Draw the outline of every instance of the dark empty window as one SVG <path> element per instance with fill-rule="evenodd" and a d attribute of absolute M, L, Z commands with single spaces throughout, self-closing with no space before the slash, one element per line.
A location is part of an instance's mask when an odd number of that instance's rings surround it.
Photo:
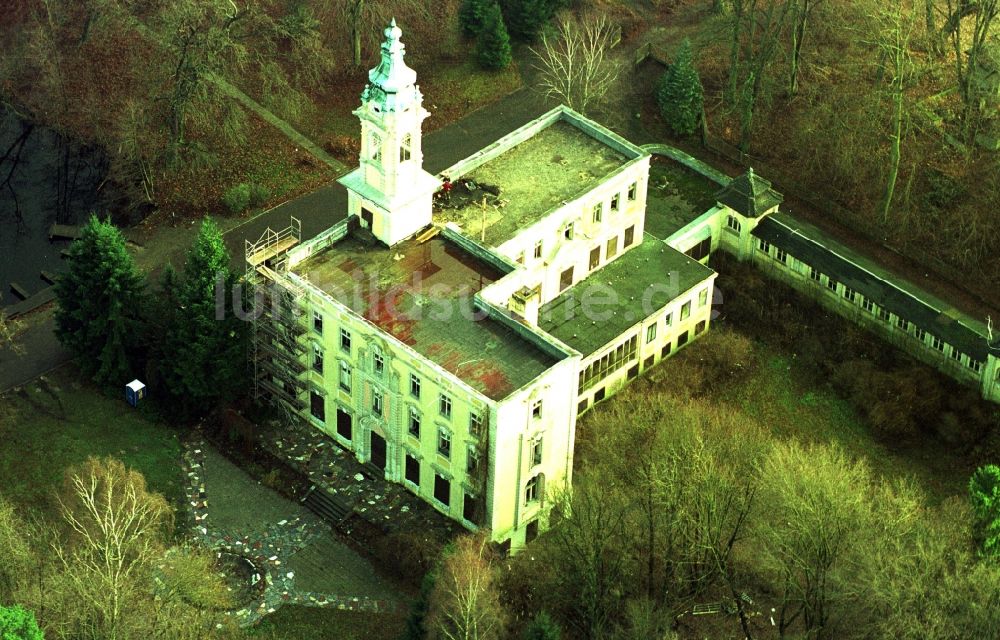
<path fill-rule="evenodd" d="M 313 329 L 316 333 L 321 334 L 323 333 L 323 316 L 317 311 L 313 311 Z"/>
<path fill-rule="evenodd" d="M 627 197 L 629 201 L 635 200 L 637 196 L 637 183 L 633 182 L 628 188 Z"/>
<path fill-rule="evenodd" d="M 415 398 L 419 399 L 421 390 L 421 383 L 420 378 L 413 374 L 410 374 L 410 394 Z"/>
<path fill-rule="evenodd" d="M 653 366 L 655 362 L 655 357 L 656 356 L 652 355 L 648 357 L 644 360 L 643 368 L 645 369 L 649 368 Z"/>
<path fill-rule="evenodd" d="M 479 524 L 479 519 L 478 515 L 479 507 L 479 502 L 476 496 L 465 492 L 463 503 L 463 517 L 465 520 L 474 524 Z"/>
<path fill-rule="evenodd" d="M 532 542 L 537 537 L 538 533 L 538 520 L 536 519 L 530 522 L 526 525 L 525 536 L 525 544 Z"/>
<path fill-rule="evenodd" d="M 435 474 L 434 493 L 434 499 L 446 506 L 450 505 L 450 484 L 449 480 L 439 474 Z"/>
<path fill-rule="evenodd" d="M 405 463 L 405 479 L 411 483 L 419 486 L 420 482 L 420 464 L 418 460 L 410 454 L 406 454 Z"/>
<path fill-rule="evenodd" d="M 589 269 L 592 270 L 598 267 L 600 262 L 600 246 L 593 248 L 590 253 L 589 264 Z"/>
<path fill-rule="evenodd" d="M 703 320 L 699 322 L 698 322 L 695 327 L 695 335 L 698 335 L 704 331 L 706 327 L 706 322 L 707 321 Z"/>
<path fill-rule="evenodd" d="M 341 349 L 350 354 L 351 348 L 351 332 L 345 329 L 341 329 L 340 334 L 340 343 Z"/>
<path fill-rule="evenodd" d="M 628 379 L 632 379 L 638 376 L 639 370 L 639 366 L 640 365 L 636 364 L 629 369 L 627 373 Z"/>
<path fill-rule="evenodd" d="M 409 418 L 408 433 L 416 438 L 420 438 L 420 423 L 421 425 L 420 415 L 416 409 L 411 409 Z"/>
<path fill-rule="evenodd" d="M 310 414 L 320 422 L 325 422 L 325 398 L 322 396 L 315 392 L 311 392 L 310 399 Z"/>
<path fill-rule="evenodd" d="M 588 400 L 586 399 L 585 399 L 578 403 L 578 413 L 582 413 L 583 412 L 588 408 L 589 404 Z"/>
<path fill-rule="evenodd" d="M 688 331 L 685 331 L 678 335 L 677 344 L 678 348 L 684 346 L 688 340 Z"/>
<path fill-rule="evenodd" d="M 595 392 L 594 397 L 594 403 L 598 402 L 602 400 L 606 397 L 606 391 L 604 387 L 602 387 Z"/>
<path fill-rule="evenodd" d="M 624 246 L 627 247 L 632 245 L 634 241 L 634 235 L 635 229 L 634 225 L 627 228 L 624 233 Z"/>
<path fill-rule="evenodd" d="M 618 211 L 620 207 L 620 194 L 615 193 L 611 198 L 610 207 L 611 211 Z"/>
<path fill-rule="evenodd" d="M 337 415 L 337 432 L 339 436 L 349 441 L 352 439 L 352 418 L 350 414 L 338 408 Z"/>
<path fill-rule="evenodd" d="M 665 358 L 670 354 L 672 346 L 672 343 L 668 343 L 663 346 L 661 350 L 661 358 Z"/>
<path fill-rule="evenodd" d="M 708 237 L 693 246 L 684 253 L 695 260 L 700 260 L 710 255 L 712 238 Z"/>
<path fill-rule="evenodd" d="M 560 291 L 565 290 L 573 284 L 573 274 L 574 270 L 572 266 L 564 271 L 562 273 L 560 277 Z"/>

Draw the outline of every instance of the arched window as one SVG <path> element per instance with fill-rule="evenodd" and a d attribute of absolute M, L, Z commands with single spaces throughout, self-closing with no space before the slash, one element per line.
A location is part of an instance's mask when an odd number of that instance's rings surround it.
<path fill-rule="evenodd" d="M 382 140 L 378 133 L 372 131 L 369 137 L 369 158 L 376 161 L 381 161 L 381 146 Z"/>
<path fill-rule="evenodd" d="M 410 160 L 411 154 L 412 139 L 410 134 L 408 134 L 403 137 L 400 148 L 400 153 L 399 158 L 400 162 L 404 162 Z"/>
<path fill-rule="evenodd" d="M 531 477 L 526 484 L 524 494 L 524 500 L 526 504 L 530 504 L 540 501 L 543 495 L 544 487 L 544 475 L 542 472 Z"/>
<path fill-rule="evenodd" d="M 741 225 L 739 221 L 733 215 L 729 215 L 726 223 L 728 228 L 738 233 L 741 231 Z"/>

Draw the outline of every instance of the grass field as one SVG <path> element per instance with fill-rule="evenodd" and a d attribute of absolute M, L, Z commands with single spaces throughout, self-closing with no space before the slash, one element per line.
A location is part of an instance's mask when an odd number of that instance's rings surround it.
<path fill-rule="evenodd" d="M 151 489 L 163 494 L 177 507 L 183 500 L 179 442 L 173 429 L 140 409 L 134 409 L 125 402 L 124 389 L 121 397 L 104 395 L 88 383 L 82 383 L 74 365 L 67 365 L 16 390 L 12 390 L 0 397 L 0 439 L 3 443 L 0 455 L 0 493 L 26 511 L 52 516 L 54 490 L 60 486 L 66 469 L 82 462 L 89 456 L 114 456 L 144 474 Z"/>
<path fill-rule="evenodd" d="M 268 616 L 255 628 L 248 631 L 247 637 L 257 640 L 344 640 L 390 640 L 401 636 L 405 623 L 405 617 L 398 615 L 343 611 L 332 609 L 291 606 L 287 606 Z"/>

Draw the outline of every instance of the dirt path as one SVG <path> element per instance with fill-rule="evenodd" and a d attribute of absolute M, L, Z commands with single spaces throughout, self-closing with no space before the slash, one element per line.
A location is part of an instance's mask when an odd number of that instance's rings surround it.
<path fill-rule="evenodd" d="M 213 74 L 207 77 L 222 91 L 239 102 L 270 124 L 278 129 L 294 143 L 306 150 L 317 159 L 324 163 L 337 173 L 345 171 L 349 168 L 337 160 L 289 124 L 222 77 Z"/>

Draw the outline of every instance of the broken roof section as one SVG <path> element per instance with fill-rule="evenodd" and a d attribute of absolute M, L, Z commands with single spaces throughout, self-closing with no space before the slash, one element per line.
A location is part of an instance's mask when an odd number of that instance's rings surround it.
<path fill-rule="evenodd" d="M 366 244 L 351 234 L 295 266 L 292 271 L 308 279 L 310 283 L 489 398 L 499 400 L 526 384 L 557 362 L 556 358 L 544 352 L 500 322 L 474 313 L 473 298 L 475 293 L 505 274 L 440 235 L 424 242 L 408 240 L 389 249 L 379 244 Z"/>
<path fill-rule="evenodd" d="M 557 107 L 441 173 L 456 183 L 450 197 L 436 201 L 434 214 L 437 222 L 458 224 L 463 234 L 495 248 L 513 238 L 519 231 L 532 225 L 560 206 L 583 195 L 649 153 L 566 107 Z"/>
<path fill-rule="evenodd" d="M 770 182 L 758 175 L 750 168 L 747 172 L 732 179 L 728 185 L 718 192 L 716 197 L 718 202 L 743 215 L 750 218 L 757 218 L 779 205 L 783 200 L 783 196 L 774 190 Z"/>
<path fill-rule="evenodd" d="M 641 245 L 630 250 L 542 306 L 539 313 L 539 327 L 570 347 L 579 351 L 586 357 L 617 339 L 631 327 L 655 313 L 714 275 L 715 271 L 646 233 Z"/>

